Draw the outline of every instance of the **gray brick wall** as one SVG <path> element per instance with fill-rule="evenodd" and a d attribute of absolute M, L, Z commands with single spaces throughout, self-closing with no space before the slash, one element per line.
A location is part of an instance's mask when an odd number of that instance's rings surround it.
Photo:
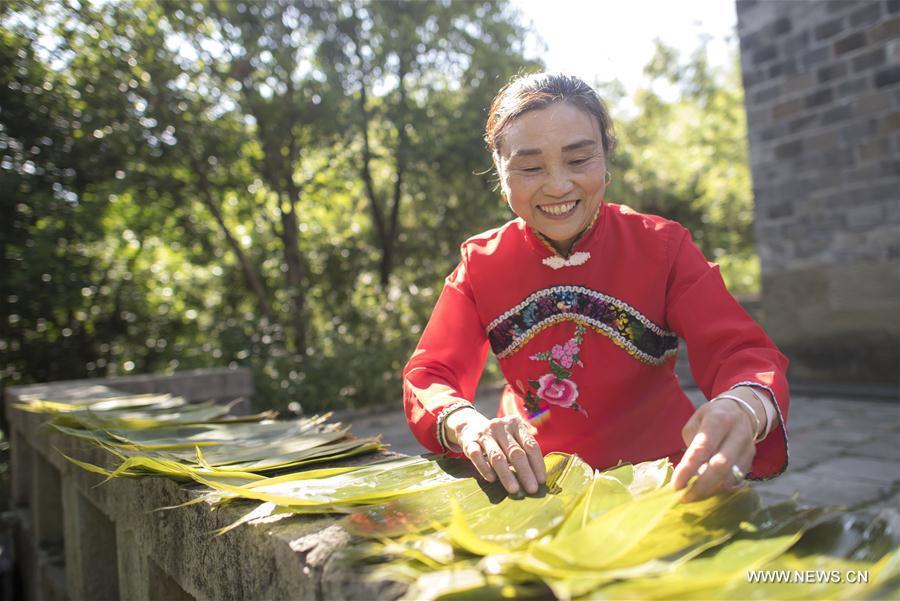
<path fill-rule="evenodd" d="M 762 318 L 768 332 L 791 358 L 794 378 L 900 382 L 900 108 L 900 0 L 737 0 L 737 11 L 748 126 L 750 159 L 756 205 L 756 235 L 762 270 Z"/>

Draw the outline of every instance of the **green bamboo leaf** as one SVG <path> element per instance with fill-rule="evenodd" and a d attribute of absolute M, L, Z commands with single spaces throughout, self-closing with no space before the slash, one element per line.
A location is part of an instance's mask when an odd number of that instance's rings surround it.
<path fill-rule="evenodd" d="M 648 493 L 632 502 L 618 505 L 586 525 L 582 530 L 557 537 L 550 541 L 543 541 L 532 548 L 532 556 L 548 564 L 562 567 L 571 566 L 592 569 L 601 569 L 610 565 L 626 554 L 665 517 L 666 513 L 679 501 L 683 493 L 670 488 L 665 488 Z"/>
<path fill-rule="evenodd" d="M 562 525 L 557 535 L 562 536 L 575 533 L 584 528 L 587 524 L 616 506 L 632 500 L 632 495 L 620 481 L 610 476 L 603 474 L 598 474 L 593 480 L 584 495 L 568 516 Z"/>

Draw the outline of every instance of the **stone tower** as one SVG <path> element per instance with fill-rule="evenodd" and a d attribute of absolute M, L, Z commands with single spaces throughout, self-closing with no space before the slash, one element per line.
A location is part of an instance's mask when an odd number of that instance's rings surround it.
<path fill-rule="evenodd" d="M 756 236 L 762 271 L 762 318 L 767 331 L 792 361 L 791 376 L 800 379 L 900 383 L 900 148 L 900 0 L 737 0 L 737 12 L 749 137 L 750 159 L 756 206 Z"/>

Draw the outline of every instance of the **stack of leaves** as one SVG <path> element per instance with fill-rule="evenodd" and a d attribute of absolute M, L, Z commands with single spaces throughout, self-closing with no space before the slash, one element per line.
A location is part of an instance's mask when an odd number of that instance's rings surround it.
<path fill-rule="evenodd" d="M 497 495 L 497 485 L 480 485 L 473 481 L 413 495 L 359 511 L 344 520 L 348 530 L 373 539 L 368 545 L 354 546 L 347 559 L 376 563 L 372 576 L 408 583 L 408 599 L 468 598 L 646 599 L 667 598 L 822 598 L 885 598 L 900 590 L 900 556 L 897 533 L 884 521 L 830 509 L 800 508 L 792 501 L 764 508 L 750 486 L 693 504 L 680 503 L 683 491 L 675 491 L 670 482 L 672 467 L 666 460 L 595 473 L 577 457 L 553 453 L 547 456 L 548 485 L 538 496 L 519 498 Z"/>
<path fill-rule="evenodd" d="M 671 485 L 672 466 L 666 459 L 597 472 L 576 456 L 552 452 L 545 457 L 548 479 L 537 495 L 509 497 L 500 486 L 477 479 L 467 461 L 427 457 L 389 459 L 363 466 L 322 468 L 265 477 L 262 473 L 353 455 L 380 447 L 377 439 L 350 439 L 347 428 L 327 423 L 327 415 L 281 422 L 254 415 L 251 422 L 229 419 L 220 406 L 190 405 L 170 397 L 128 397 L 75 406 L 50 402 L 27 403 L 23 408 L 55 415 L 51 426 L 66 434 L 88 440 L 116 454 L 122 461 L 114 471 L 71 459 L 84 468 L 112 477 L 154 474 L 198 482 L 207 488 L 188 503 L 206 502 L 217 505 L 241 499 L 258 502 L 251 511 L 220 532 L 251 522 L 298 514 L 345 513 L 340 525 L 365 541 L 346 550 L 346 559 L 371 564 L 371 577 L 406 582 L 409 599 L 493 598 L 620 599 L 710 598 L 880 599 L 900 593 L 900 554 L 896 522 L 844 512 L 839 509 L 802 508 L 792 501 L 765 508 L 749 486 L 699 502 L 681 503 L 683 493 Z"/>
<path fill-rule="evenodd" d="M 258 474 L 289 468 L 295 468 L 348 457 L 381 449 L 383 445 L 375 438 L 353 438 L 346 427 L 327 422 L 329 415 L 274 422 L 275 413 L 267 412 L 249 416 L 230 416 L 228 406 L 209 403 L 187 403 L 184 399 L 167 395 L 139 395 L 71 404 L 53 401 L 33 401 L 17 404 L 19 409 L 54 415 L 48 426 L 59 431 L 94 443 L 108 450 L 121 461 L 113 470 L 68 458 L 85 469 L 111 477 L 153 475 L 163 475 L 186 480 L 202 478 L 249 480 L 264 479 Z"/>

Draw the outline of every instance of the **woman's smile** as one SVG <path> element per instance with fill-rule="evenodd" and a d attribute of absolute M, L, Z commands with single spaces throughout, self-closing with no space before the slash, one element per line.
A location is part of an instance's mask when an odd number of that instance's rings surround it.
<path fill-rule="evenodd" d="M 582 201 L 578 200 L 575 200 L 549 204 L 538 205 L 538 209 L 543 213 L 546 218 L 557 220 L 562 220 L 567 219 L 573 215 L 577 206 Z"/>

